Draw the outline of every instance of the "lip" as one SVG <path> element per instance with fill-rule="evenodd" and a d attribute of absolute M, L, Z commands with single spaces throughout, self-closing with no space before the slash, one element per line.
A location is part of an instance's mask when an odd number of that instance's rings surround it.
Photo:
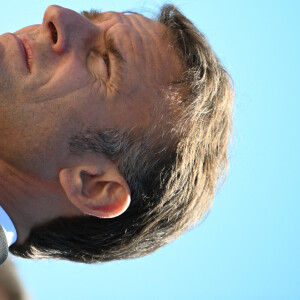
<path fill-rule="evenodd" d="M 26 35 L 22 35 L 18 36 L 14 34 L 12 34 L 18 43 L 19 47 L 25 62 L 30 73 L 32 69 L 32 67 L 33 52 L 32 50 L 31 41 Z"/>

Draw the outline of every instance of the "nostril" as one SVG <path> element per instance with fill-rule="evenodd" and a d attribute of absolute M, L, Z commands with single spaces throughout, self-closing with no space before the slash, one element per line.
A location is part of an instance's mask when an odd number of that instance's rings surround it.
<path fill-rule="evenodd" d="M 55 25 L 51 22 L 49 22 L 49 26 L 51 33 L 52 39 L 55 45 L 57 42 L 58 36 L 57 31 Z"/>

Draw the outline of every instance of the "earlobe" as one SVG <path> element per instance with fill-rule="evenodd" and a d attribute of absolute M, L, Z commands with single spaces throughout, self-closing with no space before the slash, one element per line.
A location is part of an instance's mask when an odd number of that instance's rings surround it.
<path fill-rule="evenodd" d="M 126 181 L 115 169 L 109 169 L 104 172 L 96 172 L 94 166 L 93 169 L 86 167 L 75 167 L 62 169 L 59 174 L 60 182 L 69 200 L 79 209 L 84 213 L 87 214 L 102 218 L 111 218 L 116 217 L 123 213 L 128 207 L 130 203 L 130 191 Z"/>

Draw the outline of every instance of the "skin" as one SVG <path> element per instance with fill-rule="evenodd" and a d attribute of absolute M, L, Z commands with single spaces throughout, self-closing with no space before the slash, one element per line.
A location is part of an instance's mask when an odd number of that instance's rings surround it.
<path fill-rule="evenodd" d="M 2 288 L 0 288 L 0 299 L 3 300 L 10 300 L 10 299 L 7 294 L 5 290 Z"/>
<path fill-rule="evenodd" d="M 115 165 L 104 157 L 91 154 L 75 157 L 69 154 L 68 141 L 75 134 L 88 128 L 104 129 L 115 128 L 149 127 L 160 116 L 154 115 L 154 108 L 160 98 L 159 88 L 167 86 L 168 82 L 175 80 L 182 70 L 179 59 L 168 45 L 165 26 L 139 15 L 126 15 L 114 12 L 101 13 L 95 19 L 90 20 L 75 12 L 58 6 L 51 6 L 46 9 L 42 24 L 26 27 L 12 34 L 8 33 L 0 35 L 0 203 L 11 217 L 17 229 L 19 242 L 23 242 L 27 237 L 32 227 L 60 216 L 71 216 L 89 214 L 101 217 L 114 217 L 125 211 L 130 202 L 130 190 L 125 180 L 119 173 Z M 112 39 L 125 61 L 124 69 L 120 69 L 118 61 L 108 50 L 108 38 Z M 57 32 L 57 42 L 53 37 L 52 22 Z M 111 66 L 107 68 L 107 58 Z M 23 51 L 22 43 L 28 53 Z"/>

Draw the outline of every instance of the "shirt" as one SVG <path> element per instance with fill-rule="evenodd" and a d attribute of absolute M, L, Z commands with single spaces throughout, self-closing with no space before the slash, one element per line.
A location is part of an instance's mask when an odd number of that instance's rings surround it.
<path fill-rule="evenodd" d="M 17 241 L 17 234 L 16 229 L 13 223 L 10 218 L 1 206 L 0 207 L 0 223 L 2 226 L 4 230 L 6 236 L 8 247 Z"/>

